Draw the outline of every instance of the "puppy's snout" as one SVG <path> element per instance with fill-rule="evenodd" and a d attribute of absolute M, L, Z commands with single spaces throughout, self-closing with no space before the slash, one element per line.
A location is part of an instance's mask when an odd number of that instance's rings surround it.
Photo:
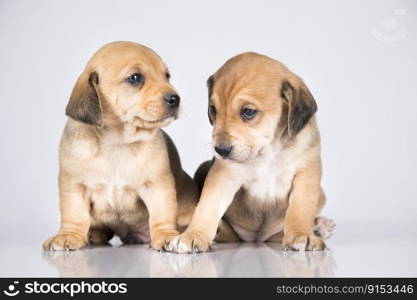
<path fill-rule="evenodd" d="M 168 106 L 168 107 L 172 108 L 176 108 L 178 107 L 180 102 L 180 98 L 179 95 L 171 93 L 169 93 L 164 96 L 164 100 Z"/>
<path fill-rule="evenodd" d="M 215 150 L 218 154 L 224 158 L 227 158 L 230 154 L 232 150 L 233 147 L 222 143 L 215 146 Z"/>

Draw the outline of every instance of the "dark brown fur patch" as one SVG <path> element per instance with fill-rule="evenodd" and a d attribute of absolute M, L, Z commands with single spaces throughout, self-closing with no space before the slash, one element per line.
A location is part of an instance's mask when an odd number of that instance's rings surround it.
<path fill-rule="evenodd" d="M 84 74 L 79 78 L 73 90 L 68 104 L 66 108 L 66 115 L 78 121 L 88 124 L 96 126 L 102 126 L 102 113 L 100 103 L 99 95 L 97 91 L 97 87 L 99 82 L 98 74 L 96 72 L 92 72 L 86 79 Z"/>
<path fill-rule="evenodd" d="M 317 105 L 315 100 L 310 92 L 306 86 L 302 85 L 299 89 L 295 89 L 287 80 L 282 83 L 281 93 L 283 98 L 288 106 L 287 114 L 288 118 L 286 133 L 291 137 L 292 137 L 299 133 L 306 125 L 317 110 Z"/>
<path fill-rule="evenodd" d="M 210 99 L 213 91 L 214 81 L 214 75 L 212 75 L 208 78 L 207 83 L 208 90 L 209 106 L 210 104 Z M 210 108 L 208 105 L 208 117 L 211 125 L 213 125 L 213 120 L 210 113 Z"/>

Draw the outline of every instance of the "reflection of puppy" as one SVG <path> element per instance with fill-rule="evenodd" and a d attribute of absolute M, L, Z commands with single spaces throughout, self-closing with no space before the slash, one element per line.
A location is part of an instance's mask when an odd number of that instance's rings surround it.
<path fill-rule="evenodd" d="M 212 257 L 209 255 L 179 255 L 167 252 L 151 251 L 144 245 L 137 246 L 127 246 L 119 248 L 107 247 L 90 247 L 82 251 L 63 252 L 65 251 L 47 252 L 43 252 L 43 259 L 57 269 L 60 277 L 218 277 L 216 267 Z"/>
<path fill-rule="evenodd" d="M 282 251 L 282 247 L 277 247 L 278 243 L 267 243 L 274 254 L 278 254 L 276 260 L 269 259 L 264 263 L 272 277 L 278 268 L 281 273 L 274 276 L 276 277 L 331 277 L 335 276 L 336 263 L 332 255 L 331 251 L 313 251 L 308 252 Z"/>
<path fill-rule="evenodd" d="M 216 265 L 219 277 L 330 277 L 334 275 L 336 264 L 330 251 L 283 251 L 282 245 L 275 243 L 240 243 L 241 247 L 236 247 L 237 244 L 231 244 L 217 244 L 215 253 L 201 254 L 204 255 L 212 255 L 216 257 Z M 233 251 L 225 251 L 225 249 L 230 249 L 228 245 L 232 245 Z M 191 257 L 194 255 L 186 255 Z"/>
<path fill-rule="evenodd" d="M 90 247 L 81 251 L 65 251 L 43 252 L 43 259 L 49 264 L 55 267 L 60 277 L 149 277 L 150 262 L 152 261 L 152 253 L 159 254 L 164 252 L 149 251 L 149 247 L 144 245 L 134 246 L 127 246 L 118 248 L 110 247 Z"/>
<path fill-rule="evenodd" d="M 46 241 L 43 246 L 45 250 L 77 249 L 89 243 L 96 244 L 106 243 L 115 234 L 119 235 L 124 243 L 150 242 L 153 249 L 162 249 L 170 239 L 178 234 L 176 225 L 186 226 L 189 222 L 198 197 L 197 189 L 191 179 L 182 169 L 178 154 L 172 141 L 160 128 L 167 125 L 177 118 L 180 99 L 170 82 L 167 68 L 158 55 L 147 47 L 131 42 L 117 42 L 106 45 L 94 54 L 76 83 L 69 101 L 66 112 L 70 118 L 66 125 L 60 145 L 60 162 L 59 183 L 61 218 L 61 227 L 57 235 Z M 177 199 L 179 205 L 177 214 Z"/>
<path fill-rule="evenodd" d="M 279 62 L 265 56 L 254 53 L 244 53 L 231 59 L 212 76 L 208 79 L 209 95 L 209 119 L 214 127 L 212 137 L 215 150 L 215 159 L 202 164 L 194 177 L 202 190 L 200 200 L 190 226 L 173 244 L 174 251 L 182 252 L 207 251 L 215 235 L 217 226 L 221 218 L 233 228 L 243 241 L 274 241 L 281 242 L 287 247 L 298 250 L 321 250 L 325 248 L 324 239 L 313 231 L 324 234 L 333 229 L 332 221 L 324 218 L 316 219 L 325 201 L 325 197 L 320 185 L 322 171 L 320 153 L 320 138 L 314 115 L 317 108 L 315 100 L 302 80 Z M 315 221 L 320 228 L 315 229 Z"/>
<path fill-rule="evenodd" d="M 216 246 L 217 252 L 191 255 L 179 255 L 167 252 L 161 252 L 151 251 L 143 245 L 117 248 L 109 247 L 90 247 L 84 251 L 64 252 L 44 252 L 43 257 L 46 262 L 55 267 L 61 277 L 329 277 L 334 276 L 336 264 L 330 251 L 303 252 L 283 251 L 279 243 L 241 243 L 237 244 L 223 243 Z"/>
<path fill-rule="evenodd" d="M 186 278 L 196 277 L 200 278 L 205 277 L 219 277 L 215 262 L 210 254 L 206 255 L 179 255 L 168 252 L 159 252 L 153 251 L 150 260 L 149 277 L 182 277 Z"/>

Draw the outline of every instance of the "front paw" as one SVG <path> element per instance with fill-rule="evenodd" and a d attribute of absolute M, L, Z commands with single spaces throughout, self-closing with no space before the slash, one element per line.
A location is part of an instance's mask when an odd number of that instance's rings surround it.
<path fill-rule="evenodd" d="M 152 234 L 150 245 L 152 249 L 160 251 L 164 250 L 168 250 L 169 252 L 169 246 L 176 237 L 178 237 L 179 233 L 178 231 L 174 230 L 160 230 Z"/>
<path fill-rule="evenodd" d="M 57 235 L 50 238 L 46 241 L 45 241 L 43 245 L 43 249 L 46 251 L 55 251 L 72 250 L 76 250 L 81 248 L 85 246 L 87 243 L 86 239 L 81 236 L 81 235 L 70 233 L 58 233 Z"/>
<path fill-rule="evenodd" d="M 325 250 L 326 246 L 322 238 L 317 236 L 313 233 L 309 234 L 310 233 L 294 232 L 284 233 L 283 244 L 284 248 L 299 251 L 308 251 Z"/>
<path fill-rule="evenodd" d="M 211 247 L 211 240 L 203 233 L 196 231 L 185 231 L 184 233 L 177 237 L 168 245 L 167 250 L 178 253 L 195 253 L 204 252 L 208 251 Z"/>

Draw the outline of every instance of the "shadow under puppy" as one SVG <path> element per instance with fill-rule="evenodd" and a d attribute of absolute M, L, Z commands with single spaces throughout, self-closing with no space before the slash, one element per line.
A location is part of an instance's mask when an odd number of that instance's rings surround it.
<path fill-rule="evenodd" d="M 153 249 L 162 249 L 174 237 L 178 235 L 178 227 L 186 227 L 189 223 L 199 194 L 193 181 L 182 169 L 178 153 L 171 139 L 160 128 L 169 124 L 177 118 L 180 100 L 174 88 L 169 81 L 170 76 L 167 68 L 159 56 L 150 48 L 131 42 L 115 42 L 106 45 L 97 51 L 89 61 L 84 71 L 78 79 L 72 93 L 65 112 L 69 117 L 60 144 L 59 194 L 60 198 L 61 226 L 57 235 L 50 238 L 42 245 L 45 250 L 79 249 L 87 244 L 104 244 L 116 233 L 124 243 L 150 243 Z"/>
<path fill-rule="evenodd" d="M 215 158 L 201 165 L 195 175 L 195 180 L 202 190 L 199 202 L 189 228 L 170 245 L 173 250 L 182 253 L 209 250 L 221 218 L 232 227 L 242 241 L 268 241 L 282 242 L 285 247 L 297 250 L 321 250 L 325 248 L 324 238 L 329 236 L 334 227 L 333 220 L 317 216 L 325 202 L 325 196 L 320 185 L 322 170 L 320 152 L 320 137 L 314 114 L 317 109 L 316 102 L 304 82 L 281 63 L 268 57 L 254 53 L 244 53 L 230 59 L 208 80 L 209 96 L 208 116 L 213 127 L 212 139 L 215 151 Z"/>

